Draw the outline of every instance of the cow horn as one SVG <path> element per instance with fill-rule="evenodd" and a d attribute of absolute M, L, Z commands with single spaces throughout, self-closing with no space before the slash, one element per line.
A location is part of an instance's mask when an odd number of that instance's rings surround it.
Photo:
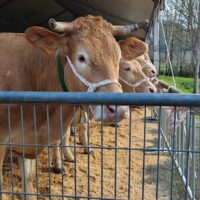
<path fill-rule="evenodd" d="M 115 36 L 126 35 L 133 33 L 133 32 L 138 30 L 141 29 L 145 30 L 147 29 L 149 24 L 149 20 L 146 20 L 146 21 L 139 23 L 131 25 L 119 26 L 114 26 L 113 24 L 113 33 Z"/>
<path fill-rule="evenodd" d="M 63 22 L 58 22 L 54 19 L 53 18 L 49 20 L 49 26 L 51 30 L 58 32 L 65 32 L 72 31 L 73 29 L 73 23 Z"/>

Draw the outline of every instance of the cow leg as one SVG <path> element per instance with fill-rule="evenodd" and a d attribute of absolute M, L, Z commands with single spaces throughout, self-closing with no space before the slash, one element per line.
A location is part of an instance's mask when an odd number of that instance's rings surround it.
<path fill-rule="evenodd" d="M 30 179 L 31 173 L 33 172 L 35 165 L 35 160 L 29 159 L 24 158 L 24 159 L 20 156 L 18 156 L 18 159 L 20 171 L 22 182 L 22 191 L 27 194 L 34 194 L 34 187 Z M 23 195 L 22 198 L 24 200 L 35 200 L 36 198 L 36 196 L 30 195 Z"/>
<path fill-rule="evenodd" d="M 3 172 L 2 174 L 3 167 L 3 163 L 5 155 L 6 150 L 6 146 L 1 146 L 0 149 L 0 191 L 2 191 L 2 187 L 3 183 L 2 185 L 3 179 Z"/>
<path fill-rule="evenodd" d="M 89 145 L 88 141 L 87 128 L 87 124 L 80 124 L 79 127 L 80 127 L 79 131 L 80 130 L 79 135 L 79 139 L 80 143 L 85 147 L 88 147 Z M 84 148 L 84 153 L 86 154 L 90 154 L 93 152 L 88 148 Z"/>
<path fill-rule="evenodd" d="M 74 156 L 71 151 L 70 148 L 71 147 L 67 147 L 63 148 L 64 157 L 66 161 L 73 162 L 74 160 Z M 62 142 L 65 146 L 69 146 L 70 131 L 70 126 L 69 129 L 68 127 Z"/>
<path fill-rule="evenodd" d="M 73 136 L 74 136 L 75 132 L 74 127 L 71 123 L 70 126 L 70 135 Z"/>
<path fill-rule="evenodd" d="M 59 147 L 60 143 L 59 141 L 58 146 L 54 147 L 53 148 L 52 164 L 52 168 L 54 173 L 60 174 L 64 172 L 65 171 L 63 167 L 62 166 L 62 161 L 61 152 L 61 148 Z"/>
<path fill-rule="evenodd" d="M 7 144 L 9 139 L 8 140 L 7 132 L 4 136 L 4 132 L 1 136 L 1 144 L 2 144 L 4 145 L 0 145 L 0 192 L 1 194 L 3 183 L 3 163 L 5 156 L 7 146 L 6 148 L 5 144 Z M 2 134 L 2 131 L 1 132 Z"/>

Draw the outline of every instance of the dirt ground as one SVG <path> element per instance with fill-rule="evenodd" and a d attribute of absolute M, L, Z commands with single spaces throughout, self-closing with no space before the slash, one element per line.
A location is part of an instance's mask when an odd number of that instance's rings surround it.
<path fill-rule="evenodd" d="M 115 128 L 110 126 L 103 126 L 103 141 L 101 141 L 101 125 L 95 122 L 91 122 L 90 127 L 90 144 L 93 149 L 94 154 L 90 155 L 90 156 L 83 154 L 83 149 L 77 147 L 76 154 L 76 163 L 63 162 L 65 173 L 61 175 L 53 173 L 49 173 L 48 167 L 49 161 L 48 163 L 47 149 L 38 157 L 38 190 L 40 194 L 45 196 L 40 196 L 37 198 L 42 200 L 50 199 L 54 200 L 69 199 L 75 199 L 71 197 L 76 195 L 82 199 L 89 199 L 85 197 L 90 196 L 90 199 L 100 199 L 101 197 L 105 199 L 124 199 L 138 200 L 142 198 L 143 166 L 143 153 L 142 149 L 144 146 L 144 120 L 143 122 L 144 112 L 142 109 L 133 109 L 132 114 L 131 141 L 132 152 L 128 150 L 129 144 L 129 120 L 124 120 L 120 125 L 115 135 Z M 157 165 L 157 155 L 150 155 L 146 154 L 145 159 L 144 194 L 145 200 L 151 200 L 155 199 L 156 187 L 155 181 L 151 181 L 151 177 L 156 175 L 156 171 L 149 173 L 150 168 Z M 154 147 L 157 143 L 157 123 L 147 123 L 146 147 Z M 10 166 L 8 157 L 4 163 L 3 180 L 3 192 L 12 192 L 12 187 Z M 13 187 L 14 192 L 22 192 L 21 185 L 21 180 L 18 169 L 17 162 L 13 166 Z M 12 199 L 12 195 L 4 194 L 3 196 L 3 200 Z M 36 187 L 36 176 L 34 173 L 31 179 Z M 160 159 L 160 163 L 164 163 L 166 159 L 163 155 Z M 130 176 L 130 195 L 129 193 L 128 186 L 129 174 Z M 104 149 L 100 150 L 101 142 L 103 142 Z M 15 195 L 13 199 L 20 199 L 19 195 Z M 68 196 L 64 198 L 58 197 L 62 194 Z M 111 149 L 115 147 L 116 143 L 119 150 Z M 49 198 L 47 194 L 53 194 L 53 197 Z M 71 144 L 75 143 L 71 137 Z M 149 111 L 147 115 L 151 115 Z M 102 165 L 104 169 L 100 169 Z M 166 198 L 158 198 L 162 200 Z M 117 135 L 117 141 L 115 137 Z M 115 163 L 115 157 L 117 161 Z"/>

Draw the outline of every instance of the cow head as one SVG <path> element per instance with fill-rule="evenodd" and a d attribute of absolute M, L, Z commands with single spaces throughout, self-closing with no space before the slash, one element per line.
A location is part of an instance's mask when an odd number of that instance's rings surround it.
<path fill-rule="evenodd" d="M 150 82 L 148 77 L 146 77 L 141 68 L 140 63 L 135 60 L 130 61 L 126 61 L 122 59 L 120 62 L 120 69 L 119 73 L 120 77 L 120 83 L 124 92 L 128 92 L 147 93 L 155 93 L 156 91 L 156 89 L 154 85 Z"/>
<path fill-rule="evenodd" d="M 27 29 L 25 33 L 28 40 L 30 42 L 37 47 L 43 50 L 48 54 L 51 54 L 56 56 L 61 55 L 65 63 L 65 81 L 69 91 L 88 91 L 88 85 L 84 83 L 83 79 L 90 83 L 97 83 L 101 82 L 98 87 L 94 88 L 95 91 L 102 92 L 122 92 L 121 86 L 118 82 L 119 76 L 119 64 L 121 53 L 118 43 L 115 40 L 114 35 L 130 33 L 133 31 L 143 27 L 146 23 L 142 23 L 137 25 L 125 26 L 114 26 L 103 19 L 102 17 L 87 16 L 85 17 L 81 17 L 70 23 L 64 22 L 57 22 L 52 19 L 49 22 L 51 29 L 62 34 L 60 34 L 53 32 L 41 27 L 31 27 Z M 117 112 L 119 120 L 125 118 L 127 114 L 127 107 L 123 106 L 118 107 L 117 111 L 115 110 L 115 106 L 103 106 L 103 121 L 115 120 L 116 111 Z M 91 109 L 95 119 L 100 121 L 101 117 L 101 106 L 92 106 Z M 79 73 L 79 78 L 75 75 Z M 82 77 L 82 81 L 80 80 L 80 76 Z"/>
<path fill-rule="evenodd" d="M 129 60 L 131 59 L 135 59 L 141 64 L 142 70 L 146 76 L 150 78 L 158 76 L 157 75 L 157 71 L 155 67 L 152 63 L 147 52 L 148 52 L 148 48 L 146 44 L 142 41 L 134 37 L 130 37 L 126 39 L 118 42 L 122 51 L 122 57 Z M 129 52 L 133 51 L 132 52 L 132 53 Z"/>

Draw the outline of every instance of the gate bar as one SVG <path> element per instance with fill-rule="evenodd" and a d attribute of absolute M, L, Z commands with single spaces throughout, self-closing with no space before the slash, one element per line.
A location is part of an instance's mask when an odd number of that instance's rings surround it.
<path fill-rule="evenodd" d="M 102 93 L 70 92 L 66 92 L 68 93 L 62 92 L 0 92 L 0 102 L 3 103 L 58 103 L 81 104 L 104 104 L 127 105 L 138 105 L 142 106 L 146 105 L 153 106 L 200 106 L 200 95 L 192 94 L 189 95 L 185 94 L 153 94 L 131 93 Z"/>

